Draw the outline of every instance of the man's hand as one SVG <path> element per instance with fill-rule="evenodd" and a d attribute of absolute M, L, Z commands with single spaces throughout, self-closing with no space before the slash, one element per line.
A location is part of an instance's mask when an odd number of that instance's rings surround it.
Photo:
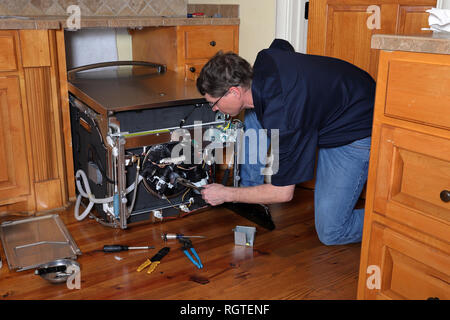
<path fill-rule="evenodd" d="M 213 206 L 219 205 L 225 202 L 229 202 L 231 201 L 229 196 L 230 190 L 231 188 L 226 187 L 220 184 L 214 184 L 209 184 L 204 186 L 203 190 L 201 191 L 202 197 L 206 202 Z"/>

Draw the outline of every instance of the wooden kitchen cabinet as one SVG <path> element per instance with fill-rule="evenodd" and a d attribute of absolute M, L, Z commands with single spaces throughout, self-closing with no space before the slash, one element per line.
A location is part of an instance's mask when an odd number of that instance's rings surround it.
<path fill-rule="evenodd" d="M 376 33 L 385 34 L 408 34 L 429 33 L 420 29 L 428 26 L 428 15 L 425 11 L 436 6 L 437 0 L 310 0 L 307 53 L 335 57 L 349 62 L 367 71 L 376 79 L 378 62 L 378 50 L 371 49 L 371 36 Z M 367 22 L 373 16 L 374 11 L 367 12 L 369 6 L 377 6 L 380 10 L 380 28 L 369 28 Z"/>
<path fill-rule="evenodd" d="M 239 48 L 239 25 L 209 25 L 207 26 L 185 26 L 163 27 L 151 27 L 130 31 L 132 39 L 133 60 L 139 60 L 165 64 L 169 70 L 184 73 L 187 79 L 196 80 L 201 70 L 208 60 L 216 53 L 221 50 L 225 52 L 231 51 L 237 53 Z"/>
<path fill-rule="evenodd" d="M 381 51 L 378 76 L 368 182 L 358 290 L 358 299 L 426 299 L 431 298 L 450 299 L 450 112 L 450 55 L 393 51 Z M 379 268 L 381 279 L 379 288 L 370 284 L 375 278 L 374 266 Z"/>
<path fill-rule="evenodd" d="M 74 195 L 74 189 L 68 186 L 67 179 L 69 170 L 66 165 L 66 147 L 71 148 L 65 139 L 70 139 L 70 128 L 65 128 L 63 121 L 67 116 L 65 106 L 67 107 L 67 93 L 64 50 L 58 48 L 64 48 L 63 30 L 0 30 L 0 112 L 1 116 L 0 145 L 0 214 L 19 212 L 33 213 L 39 211 L 46 211 L 64 207 L 68 202 L 70 195 Z"/>

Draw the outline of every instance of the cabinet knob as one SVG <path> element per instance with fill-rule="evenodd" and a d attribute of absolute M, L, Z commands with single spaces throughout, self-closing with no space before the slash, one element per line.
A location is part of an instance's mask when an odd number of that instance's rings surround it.
<path fill-rule="evenodd" d="M 441 300 L 437 297 L 430 297 L 426 300 Z"/>
<path fill-rule="evenodd" d="M 216 47 L 216 42 L 215 41 L 211 41 L 209 44 L 214 47 L 215 45 Z"/>
<path fill-rule="evenodd" d="M 441 191 L 440 195 L 440 199 L 444 202 L 449 202 L 450 200 L 450 191 L 448 190 L 444 190 L 442 191 Z"/>
<path fill-rule="evenodd" d="M 189 70 L 190 72 L 195 73 L 196 69 L 195 67 L 190 67 Z"/>

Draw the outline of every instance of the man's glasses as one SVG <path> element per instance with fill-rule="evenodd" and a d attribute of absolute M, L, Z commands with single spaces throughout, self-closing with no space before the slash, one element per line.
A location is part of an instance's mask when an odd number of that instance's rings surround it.
<path fill-rule="evenodd" d="M 232 87 L 237 87 L 240 85 L 238 84 L 236 85 L 234 85 L 229 88 L 219 99 L 212 103 L 213 102 L 209 102 L 210 107 L 213 108 L 215 107 L 213 106 L 216 106 L 219 101 L 226 95 L 227 95 L 227 94 L 231 88 Z"/>
<path fill-rule="evenodd" d="M 211 108 L 211 109 L 215 107 L 218 102 L 228 93 L 229 89 L 219 98 L 219 99 L 214 102 L 209 102 L 209 104 Z"/>

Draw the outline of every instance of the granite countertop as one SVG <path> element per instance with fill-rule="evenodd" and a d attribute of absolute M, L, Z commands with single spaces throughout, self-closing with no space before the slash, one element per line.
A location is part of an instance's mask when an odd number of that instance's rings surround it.
<path fill-rule="evenodd" d="M 427 53 L 446 54 L 450 54 L 450 33 L 442 32 L 433 32 L 432 34 L 418 35 L 396 35 L 376 34 L 372 36 L 371 45 L 372 49 L 378 49 L 394 51 L 403 51 Z"/>
<path fill-rule="evenodd" d="M 197 25 L 240 25 L 240 18 L 218 18 L 200 17 L 196 18 L 174 17 L 135 16 L 94 16 L 90 17 L 80 17 L 81 28 L 118 28 L 122 27 L 131 28 L 135 27 L 160 26 Z M 0 18 L 0 29 L 56 29 L 67 28 L 66 20 L 69 16 L 29 16 L 25 17 L 14 17 Z"/>

